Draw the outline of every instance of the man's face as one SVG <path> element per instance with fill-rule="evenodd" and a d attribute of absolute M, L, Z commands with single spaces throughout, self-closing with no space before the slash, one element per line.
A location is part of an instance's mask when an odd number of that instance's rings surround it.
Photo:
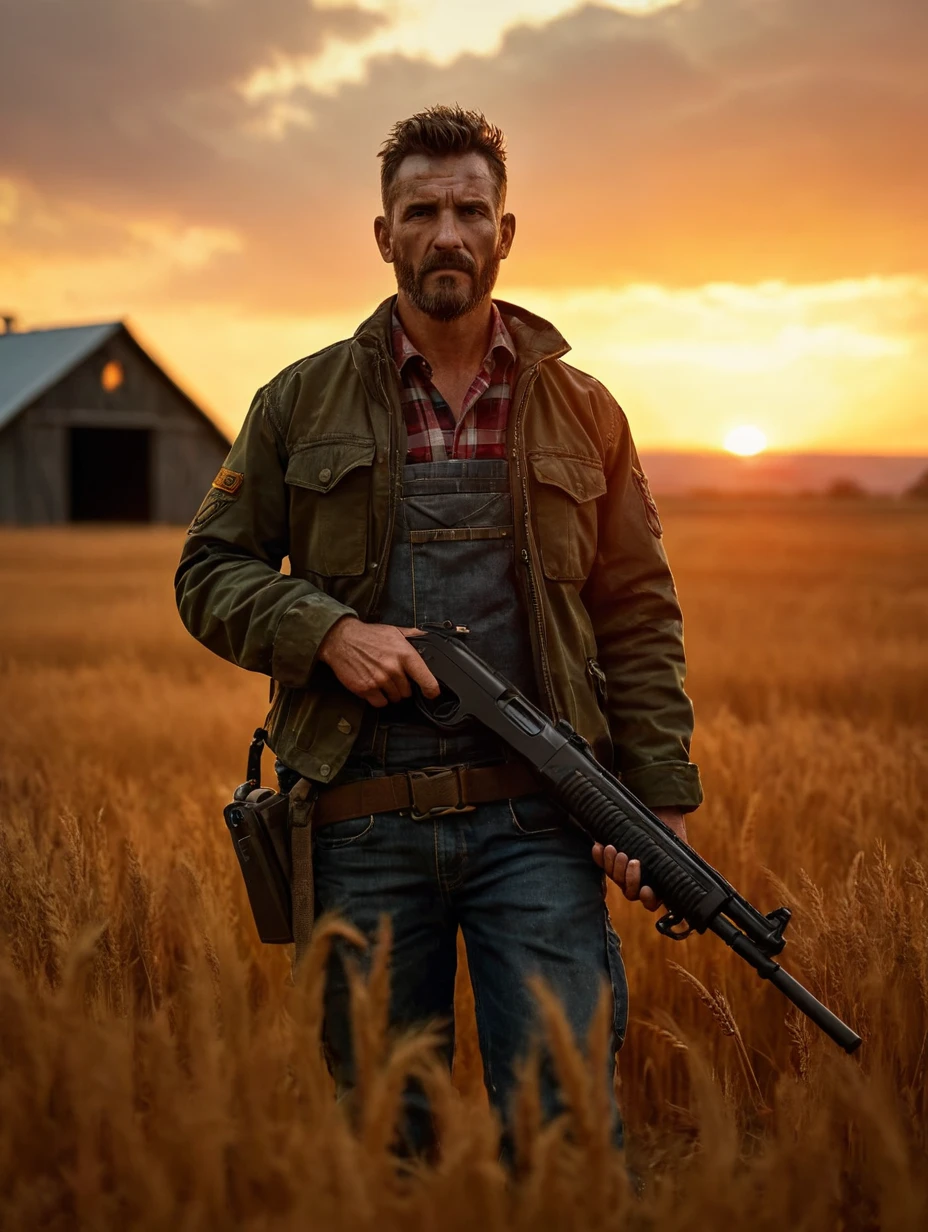
<path fill-rule="evenodd" d="M 501 214 L 497 187 L 484 157 L 478 153 L 447 157 L 409 156 L 401 164 L 394 186 L 389 216 L 375 220 L 375 234 L 383 259 L 394 264 L 398 288 L 417 309 L 437 320 L 452 321 L 470 312 L 491 294 L 498 274 L 500 260 L 508 255 L 515 229 L 514 217 Z"/>

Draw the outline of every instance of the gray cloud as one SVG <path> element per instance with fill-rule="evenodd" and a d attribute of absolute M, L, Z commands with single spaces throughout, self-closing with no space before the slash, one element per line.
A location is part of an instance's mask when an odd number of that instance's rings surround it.
<path fill-rule="evenodd" d="M 653 279 L 673 284 L 780 277 L 797 280 L 927 271 L 928 166 L 921 155 L 928 118 L 928 7 L 920 0 L 703 0 L 637 18 L 593 6 L 539 28 L 512 30 L 495 58 L 465 56 L 443 68 L 392 55 L 372 64 L 365 80 L 326 97 L 300 88 L 288 100 L 312 115 L 313 127 L 292 126 L 276 141 L 259 134 L 271 101 L 245 103 L 235 86 L 278 53 L 310 53 L 336 25 L 346 36 L 364 29 L 363 14 L 313 10 L 299 0 L 273 0 L 259 9 L 247 0 L 194 4 L 179 0 L 86 0 L 81 6 L 38 0 L 0 0 L 0 13 L 17 34 L 0 54 L 5 124 L 0 137 L 0 167 L 51 197 L 84 202 L 130 218 L 137 213 L 238 231 L 244 250 L 174 279 L 164 295 L 238 302 L 267 311 L 335 311 L 380 293 L 390 284 L 374 252 L 369 223 L 378 206 L 376 150 L 392 120 L 431 102 L 455 100 L 481 108 L 508 131 L 512 204 L 521 228 L 507 271 L 510 281 L 570 285 Z"/>
<path fill-rule="evenodd" d="M 358 10 L 316 10 L 310 0 L 135 0 L 0 0 L 0 106 L 4 120 L 0 133 L 0 168 L 47 190 L 118 206 L 154 204 L 179 213 L 216 209 L 210 197 L 215 175 L 222 182 L 236 168 L 236 149 L 249 146 L 246 128 L 253 115 L 238 89 L 253 71 L 282 57 L 314 54 L 328 35 L 349 37 L 367 32 L 377 19 Z"/>

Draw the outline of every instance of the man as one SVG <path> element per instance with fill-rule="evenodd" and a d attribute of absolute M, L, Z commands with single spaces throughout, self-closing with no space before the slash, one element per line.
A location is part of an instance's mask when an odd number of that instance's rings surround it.
<path fill-rule="evenodd" d="M 407 639 L 430 622 L 466 625 L 470 646 L 554 716 L 567 718 L 639 797 L 685 838 L 684 814 L 702 801 L 697 768 L 688 761 L 693 711 L 685 693 L 681 615 L 661 540 L 661 525 L 621 410 L 601 384 L 563 363 L 567 344 L 550 323 L 490 295 L 515 238 L 515 218 L 507 211 L 503 135 L 479 114 L 437 106 L 396 125 L 381 152 L 383 211 L 373 227 L 381 257 L 394 266 L 398 290 L 350 338 L 288 367 L 258 392 L 229 457 L 191 526 L 177 576 L 178 607 L 189 630 L 211 650 L 274 681 L 268 724 L 285 786 L 302 778 L 316 785 L 313 860 L 317 909 L 337 911 L 371 937 L 383 912 L 393 917 L 392 1020 L 396 1027 L 452 1016 L 457 928 L 466 943 L 487 1089 L 505 1119 L 516 1068 L 536 1030 L 535 1005 L 524 978 L 538 973 L 560 995 L 576 1034 L 584 1037 L 605 978 L 613 988 L 615 1049 L 624 1036 L 628 998 L 619 947 L 604 905 L 603 871 L 652 911 L 659 903 L 624 854 L 589 846 L 495 739 L 474 728 L 450 736 L 430 726 L 413 704 L 413 685 L 432 698 L 439 687 Z M 327 988 L 325 1037 L 330 1064 L 342 1089 L 353 1084 L 346 973 L 335 958 Z M 421 1145 L 430 1133 L 421 1092 L 409 1092 L 410 1135 Z M 557 1084 L 544 1066 L 541 1091 L 549 1114 L 558 1108 Z"/>

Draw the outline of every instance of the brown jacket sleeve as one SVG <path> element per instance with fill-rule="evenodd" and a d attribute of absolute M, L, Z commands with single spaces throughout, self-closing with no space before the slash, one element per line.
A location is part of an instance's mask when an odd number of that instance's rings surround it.
<path fill-rule="evenodd" d="M 289 549 L 289 501 L 284 478 L 287 460 L 281 429 L 274 416 L 273 391 L 267 386 L 258 391 L 215 485 L 207 494 L 190 527 L 175 579 L 176 604 L 185 626 L 193 636 L 218 655 L 246 669 L 267 674 L 287 686 L 306 686 L 321 642 L 335 621 L 355 612 L 306 580 L 280 574 L 281 564 Z"/>
<path fill-rule="evenodd" d="M 681 609 L 663 545 L 661 525 L 623 411 L 609 398 L 617 423 L 607 471 L 607 493 L 602 510 L 596 561 L 582 596 L 592 621 L 607 688 L 607 714 L 615 752 L 615 765 L 627 786 L 649 806 L 677 806 L 688 812 L 703 802 L 698 768 L 688 760 L 693 726 L 693 706 L 684 689 L 685 663 Z"/>

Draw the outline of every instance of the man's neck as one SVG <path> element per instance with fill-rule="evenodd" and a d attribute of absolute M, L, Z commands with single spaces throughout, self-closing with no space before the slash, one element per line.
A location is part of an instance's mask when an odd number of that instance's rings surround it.
<path fill-rule="evenodd" d="M 397 301 L 397 311 L 406 334 L 434 371 L 452 371 L 476 373 L 484 359 L 490 342 L 491 332 L 492 302 L 489 296 L 472 311 L 453 321 L 440 321 L 420 312 L 400 290 Z"/>

